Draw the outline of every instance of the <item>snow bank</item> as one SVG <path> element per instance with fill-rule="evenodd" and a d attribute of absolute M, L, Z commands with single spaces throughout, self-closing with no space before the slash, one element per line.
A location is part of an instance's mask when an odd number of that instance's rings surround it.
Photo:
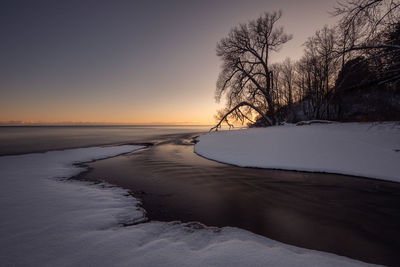
<path fill-rule="evenodd" d="M 298 248 L 270 240 L 243 230 L 231 228 L 215 229 L 196 227 L 199 225 L 160 222 L 144 223 L 124 227 L 120 225 L 144 221 L 144 212 L 137 207 L 138 201 L 127 195 L 127 191 L 110 186 L 60 179 L 76 174 L 83 169 L 72 164 L 111 156 L 132 151 L 141 147 L 135 146 L 76 149 L 15 156 L 0 157 L 0 266 L 7 266 L 365 266 L 366 264 L 336 255 Z"/>
<path fill-rule="evenodd" d="M 306 171 L 335 173 L 375 178 L 400 182 L 400 123 L 333 123 L 331 124 L 316 124 L 299 126 L 287 125 L 265 128 L 251 129 L 239 131 L 223 131 L 210 133 L 199 137 L 199 141 L 195 146 L 196 153 L 210 159 L 244 167 L 254 167 Z"/>

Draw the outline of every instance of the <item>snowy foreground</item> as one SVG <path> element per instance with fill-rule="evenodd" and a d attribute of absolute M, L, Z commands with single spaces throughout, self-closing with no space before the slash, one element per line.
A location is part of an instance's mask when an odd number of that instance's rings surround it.
<path fill-rule="evenodd" d="M 286 125 L 266 128 L 250 129 L 238 131 L 227 131 L 213 132 L 199 137 L 199 141 L 195 147 L 195 152 L 207 158 L 244 167 L 254 167 L 306 171 L 335 173 L 382 179 L 400 182 L 400 123 L 333 123 L 331 124 L 317 124 L 297 126 L 293 125 Z"/>
<path fill-rule="evenodd" d="M 145 213 L 137 207 L 138 201 L 128 195 L 125 190 L 105 185 L 74 181 L 62 179 L 75 175 L 84 169 L 72 164 L 79 162 L 85 162 L 132 151 L 141 148 L 137 146 L 119 146 L 113 147 L 76 149 L 24 155 L 0 157 L 0 266 L 7 266 L 363 266 L 367 264 L 331 254 L 293 247 L 236 228 L 210 229 L 188 224 L 156 222 L 144 223 L 123 227 L 122 225 L 131 224 L 143 221 Z"/>

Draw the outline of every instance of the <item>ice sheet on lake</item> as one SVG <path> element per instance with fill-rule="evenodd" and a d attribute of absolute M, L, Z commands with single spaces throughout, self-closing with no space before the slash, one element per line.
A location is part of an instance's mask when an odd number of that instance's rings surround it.
<path fill-rule="evenodd" d="M 7 266 L 364 266 L 364 263 L 331 254 L 293 247 L 236 228 L 210 229 L 197 229 L 193 226 L 175 223 L 152 222 L 123 227 L 121 225 L 143 221 L 144 212 L 137 207 L 138 201 L 128 195 L 125 190 L 105 185 L 67 180 L 59 178 L 73 176 L 84 169 L 72 164 L 112 156 L 141 148 L 137 146 L 120 146 L 113 147 L 76 149 L 24 155 L 0 157 L 0 266 Z"/>
<path fill-rule="evenodd" d="M 238 131 L 225 131 L 213 132 L 199 137 L 199 141 L 195 146 L 195 152 L 207 158 L 244 167 L 255 167 L 305 171 L 310 171 L 336 173 L 383 179 L 400 182 L 400 123 L 333 123 L 331 124 L 316 124 L 299 126 L 293 125 L 287 125 L 264 128 L 256 128 Z"/>

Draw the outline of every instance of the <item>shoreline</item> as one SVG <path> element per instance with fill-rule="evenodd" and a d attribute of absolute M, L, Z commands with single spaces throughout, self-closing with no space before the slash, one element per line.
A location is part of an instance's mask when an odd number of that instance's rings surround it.
<path fill-rule="evenodd" d="M 179 221 L 184 223 L 195 222 L 211 227 L 219 227 L 230 226 L 245 229 L 278 241 L 297 246 L 330 252 L 369 262 L 392 265 L 396 263 L 396 252 L 400 247 L 397 243 L 400 238 L 400 216 L 396 216 L 400 210 L 399 183 L 362 177 L 322 173 L 254 168 L 244 168 L 209 160 L 194 153 L 192 146 L 194 134 L 178 135 L 168 141 L 160 142 L 144 150 L 90 163 L 83 165 L 91 169 L 73 178 L 94 181 L 106 182 L 129 190 L 133 197 L 141 200 L 141 205 L 150 221 Z M 338 236 L 344 236 L 346 244 L 336 245 Z M 382 211 L 388 221 L 383 223 L 379 215 Z M 388 206 L 396 211 L 387 212 Z"/>
<path fill-rule="evenodd" d="M 49 152 L 59 151 L 63 151 L 71 149 L 89 148 L 98 147 L 115 147 L 127 145 L 131 145 L 144 146 L 146 147 L 154 145 L 154 144 L 143 142 L 126 142 L 124 143 L 119 143 L 105 144 L 89 145 L 85 146 L 67 147 L 51 149 L 35 150 L 27 152 L 18 152 L 12 153 L 0 154 L 0 157 L 12 156 L 16 156 L 32 154 L 41 154 Z M 96 159 L 92 161 L 96 161 L 100 159 Z M 132 152 L 127 152 L 130 153 Z M 117 156 L 112 156 L 115 157 Z"/>
<path fill-rule="evenodd" d="M 205 159 L 219 163 L 231 166 L 236 167 L 247 169 L 265 170 L 278 171 L 283 171 L 292 172 L 316 174 L 327 175 L 338 175 L 348 177 L 354 179 L 363 179 L 375 181 L 382 181 L 390 183 L 400 184 L 400 182 L 399 181 L 387 180 L 380 178 L 376 178 L 365 176 L 360 176 L 342 173 L 334 172 L 322 171 L 300 170 L 295 169 L 275 168 L 254 167 L 252 166 L 241 166 L 230 163 L 228 163 L 214 159 L 208 157 L 200 154 L 195 151 L 192 152 Z"/>

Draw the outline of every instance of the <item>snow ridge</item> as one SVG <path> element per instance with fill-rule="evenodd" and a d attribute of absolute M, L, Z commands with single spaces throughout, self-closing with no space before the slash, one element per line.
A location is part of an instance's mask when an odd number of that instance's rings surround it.
<path fill-rule="evenodd" d="M 195 146 L 196 153 L 207 158 L 222 162 L 244 167 L 254 167 L 290 170 L 335 173 L 381 179 L 400 182 L 400 123 L 332 123 L 330 124 L 315 124 L 298 126 L 289 124 L 281 126 L 233 131 L 223 131 L 210 133 L 199 137 L 199 141 Z"/>

